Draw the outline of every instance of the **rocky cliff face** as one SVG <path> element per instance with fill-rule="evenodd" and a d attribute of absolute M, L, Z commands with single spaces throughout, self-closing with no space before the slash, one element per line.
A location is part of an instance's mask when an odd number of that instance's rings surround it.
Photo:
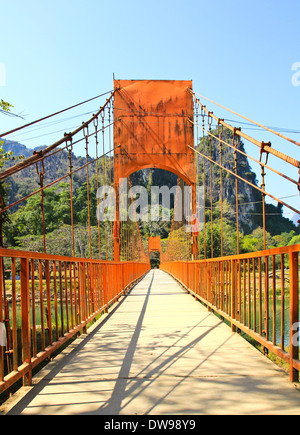
<path fill-rule="evenodd" d="M 213 206 L 220 206 L 221 200 L 221 192 L 222 190 L 223 210 L 225 212 L 227 219 L 236 222 L 236 195 L 238 195 L 239 211 L 239 221 L 242 228 L 247 232 L 253 230 L 256 225 L 253 220 L 253 216 L 257 211 L 257 206 L 262 200 L 260 193 L 248 184 L 238 179 L 236 190 L 236 180 L 235 176 L 204 158 L 198 155 L 198 167 L 199 185 L 205 184 L 206 196 L 206 205 L 209 209 L 211 206 L 210 198 L 212 189 Z M 220 149 L 219 141 L 213 138 L 206 137 L 200 141 L 198 147 L 199 151 L 227 169 L 235 173 L 235 160 L 234 149 L 222 144 Z M 237 175 L 257 186 L 256 174 L 252 170 L 246 156 L 237 151 Z M 230 144 L 232 143 L 232 132 L 228 130 L 224 130 L 222 138 L 224 141 Z M 238 150 L 245 152 L 243 141 L 239 141 L 237 147 Z M 211 133 L 217 135 L 216 131 Z"/>
<path fill-rule="evenodd" d="M 39 188 L 39 178 L 36 169 L 36 165 L 33 165 L 17 173 L 12 177 L 8 178 L 6 182 L 6 189 L 7 193 L 6 202 L 11 203 Z M 69 170 L 69 166 L 68 151 L 63 151 L 59 153 L 49 157 L 44 160 L 45 177 L 44 178 L 44 186 L 59 178 L 67 174 Z M 4 140 L 3 147 L 4 151 L 12 151 L 15 156 L 21 155 L 25 158 L 32 156 L 33 152 L 45 148 L 43 146 L 32 149 L 13 141 Z M 86 169 L 79 171 L 73 175 L 73 185 L 74 191 L 84 183 L 86 182 L 87 178 Z M 72 152 L 72 162 L 73 170 L 82 166 L 86 163 L 86 157 L 76 157 Z M 91 177 L 96 174 L 96 165 L 90 164 L 89 169 L 90 175 Z M 16 163 L 14 161 L 5 162 L 4 169 Z M 100 178 L 102 175 L 102 165 L 99 163 L 99 170 Z M 106 170 L 108 171 L 109 165 L 106 163 Z M 68 177 L 62 181 L 69 181 Z M 107 162 L 110 157 L 106 157 Z M 40 170 L 42 166 L 39 164 Z"/>
<path fill-rule="evenodd" d="M 207 220 L 210 219 L 211 202 L 210 198 L 212 194 L 213 219 L 220 219 L 221 189 L 223 204 L 223 216 L 228 222 L 236 223 L 236 180 L 234 176 L 201 156 L 197 154 L 196 159 L 198 178 L 198 184 L 202 187 L 205 183 Z M 262 225 L 262 197 L 258 191 L 245 182 L 238 180 L 239 223 L 241 228 L 246 234 L 251 232 L 256 228 Z M 38 188 L 38 180 L 35 165 L 10 178 L 7 183 L 7 203 L 11 203 Z M 234 173 L 235 158 L 233 149 L 223 144 L 221 150 L 218 140 L 214 138 L 210 139 L 206 136 L 200 140 L 198 147 L 199 151 Z M 150 194 L 151 185 L 174 187 L 177 183 L 177 175 L 158 169 L 146 169 L 132 174 L 131 179 L 133 185 L 144 185 Z M 50 182 L 62 176 L 68 172 L 69 168 L 68 154 L 65 150 L 45 160 L 45 184 Z M 277 216 L 267 219 L 267 229 L 270 233 L 275 234 L 296 228 L 292 222 L 282 216 L 281 208 L 269 205 L 267 210 Z M 250 167 L 247 157 L 238 152 L 237 171 L 238 175 L 254 184 L 258 185 L 255 174 Z M 14 155 L 21 155 L 27 157 L 32 155 L 33 150 L 16 142 L 4 140 L 4 151 L 13 151 Z M 86 180 L 86 170 L 81 170 L 76 173 L 73 178 L 74 193 Z M 72 162 L 74 169 L 86 164 L 86 157 L 76 157 L 73 153 Z M 227 143 L 232 144 L 232 131 L 224 130 L 222 138 Z M 91 179 L 96 172 L 95 165 L 89 165 Z M 245 153 L 243 141 L 239 141 L 237 148 Z M 108 164 L 109 157 L 107 157 L 106 170 L 114 163 Z M 100 179 L 102 175 L 102 163 L 99 167 Z M 106 174 L 106 180 L 110 179 L 113 175 Z M 175 205 L 171 199 L 171 209 Z M 222 174 L 222 190 L 221 187 L 221 172 Z M 8 162 L 6 166 L 14 163 Z M 217 136 L 216 132 L 211 132 Z"/>

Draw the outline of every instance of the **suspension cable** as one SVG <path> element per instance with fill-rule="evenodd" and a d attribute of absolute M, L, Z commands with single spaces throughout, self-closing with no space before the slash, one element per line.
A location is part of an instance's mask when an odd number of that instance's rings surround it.
<path fill-rule="evenodd" d="M 71 140 L 69 145 L 68 146 L 68 150 L 69 170 L 69 178 L 70 198 L 70 209 L 71 221 L 72 241 L 72 249 L 73 257 L 75 257 L 75 246 L 74 225 L 74 221 L 73 200 L 73 190 L 72 169 L 73 169 L 72 162 L 72 153 L 73 147 L 72 140 Z"/>
<path fill-rule="evenodd" d="M 99 169 L 98 150 L 99 145 L 98 134 L 98 128 L 99 122 L 98 118 L 95 118 L 93 122 L 95 133 L 94 131 L 95 138 L 96 158 L 96 183 L 97 191 L 98 193 L 99 185 Z M 101 220 L 97 219 L 98 235 L 98 242 L 99 256 L 100 261 L 101 259 L 101 236 L 100 221 Z M 99 198 L 97 198 L 97 207 L 98 209 L 99 202 Z"/>
<path fill-rule="evenodd" d="M 210 184 L 210 208 L 211 208 L 210 212 L 210 216 L 211 222 L 210 221 L 211 233 L 211 258 L 215 257 L 214 256 L 214 250 L 213 243 L 214 239 L 213 222 L 213 184 L 212 163 L 212 143 L 211 136 L 209 136 L 209 144 L 210 164 L 209 168 Z M 208 116 L 208 120 L 209 132 L 211 132 L 212 118 L 209 112 Z"/>
<path fill-rule="evenodd" d="M 291 210 L 298 214 L 300 214 L 300 210 L 298 210 L 289 205 L 267 192 L 260 188 L 254 184 L 238 175 L 237 176 L 234 172 L 214 161 L 207 156 L 197 150 L 189 145 L 186 146 L 195 152 L 196 152 L 209 161 L 210 161 L 226 171 L 235 177 L 239 178 L 241 180 L 262 193 L 263 193 L 285 206 Z"/>
<path fill-rule="evenodd" d="M 221 221 L 221 256 L 223 256 L 223 248 L 224 244 L 223 229 L 223 172 L 221 168 L 220 170 L 220 201 Z M 223 126 L 219 123 L 218 122 L 219 150 L 220 165 L 222 165 L 222 142 Z"/>
<path fill-rule="evenodd" d="M 88 224 L 89 244 L 89 248 L 90 258 L 92 258 L 92 252 L 91 231 L 91 223 L 90 202 L 90 196 L 89 167 L 88 163 L 89 157 L 89 151 L 88 147 L 89 143 L 88 136 L 89 138 L 89 133 L 88 126 L 84 126 L 86 127 L 83 130 L 83 134 L 85 138 L 86 146 L 85 145 L 86 155 L 86 163 L 87 187 L 87 195 L 88 215 Z"/>
<path fill-rule="evenodd" d="M 100 108 L 98 112 L 71 133 L 66 133 L 63 138 L 53 144 L 38 152 L 34 151 L 33 156 L 29 157 L 18 163 L 12 167 L 4 171 L 0 175 L 0 179 L 4 179 L 13 174 L 33 164 L 42 157 L 46 156 L 48 154 L 55 149 L 60 145 L 69 141 L 78 133 L 88 126 L 89 124 L 93 122 L 95 118 L 99 116 L 104 110 L 111 100 L 116 90 L 112 92 L 112 93 L 104 105 Z"/>
<path fill-rule="evenodd" d="M 253 144 L 261 148 L 263 144 L 266 151 L 267 151 L 271 154 L 292 165 L 299 169 L 300 169 L 300 162 L 297 160 L 271 147 L 271 143 L 264 143 L 259 141 L 244 133 L 240 130 L 235 131 L 239 136 Z M 207 109 L 194 95 L 194 97 L 199 104 L 203 109 L 208 114 L 218 122 L 219 122 L 226 128 L 234 132 L 234 127 L 220 119 Z M 188 120 L 189 122 L 193 122 L 189 119 Z"/>
<path fill-rule="evenodd" d="M 47 185 L 42 188 L 38 189 L 24 197 L 20 199 L 0 210 L 0 215 L 11 208 L 28 199 L 38 193 L 48 188 L 79 171 L 80 170 L 102 158 L 109 153 L 109 151 L 99 157 L 89 161 L 89 162 L 74 170 L 71 173 L 69 172 L 65 175 L 53 181 Z M 117 145 L 113 150 L 119 149 L 121 145 Z"/>
<path fill-rule="evenodd" d="M 32 122 L 9 131 L 2 134 L 0 134 L 1 139 L 2 138 L 10 134 L 30 126 L 50 118 L 82 105 L 99 98 L 113 92 L 114 91 L 109 91 L 107 92 L 102 94 L 72 106 L 44 117 Z"/>
<path fill-rule="evenodd" d="M 46 252 L 46 238 L 45 233 L 46 235 L 45 226 L 45 222 L 44 203 L 44 199 L 45 195 L 44 190 L 44 184 L 45 170 L 44 163 L 42 160 L 42 169 L 40 170 L 37 163 L 36 164 L 36 170 L 39 177 L 39 182 L 37 183 L 41 186 L 40 193 L 40 198 L 41 196 L 40 204 L 42 215 L 43 239 L 43 249 L 45 254 Z"/>
<path fill-rule="evenodd" d="M 235 129 L 233 135 L 232 143 L 234 148 L 234 161 L 235 179 L 236 200 L 236 216 L 237 236 L 237 255 L 239 255 L 239 210 L 238 191 L 238 186 L 237 167 L 238 162 L 237 153 L 237 146 L 238 144 L 236 138 L 236 131 L 239 129 Z"/>
<path fill-rule="evenodd" d="M 205 163 L 205 159 L 203 156 L 203 204 L 204 210 L 203 214 L 204 224 L 204 230 L 203 234 L 204 238 L 204 259 L 206 259 L 207 255 L 206 231 L 206 182 Z M 202 126 L 202 135 L 203 149 L 203 153 L 205 153 L 205 139 L 204 134 L 205 116 L 203 108 L 201 106 Z"/>
<path fill-rule="evenodd" d="M 239 153 L 252 160 L 261 166 L 262 166 L 277 174 L 298 186 L 299 183 L 293 179 L 269 166 L 265 163 L 263 163 L 260 161 L 249 155 L 243 151 L 237 148 L 236 151 Z M 203 131 L 204 132 L 231 148 L 234 149 L 233 145 L 221 139 L 214 135 L 203 127 L 199 125 L 198 125 Z M 189 122 L 195 125 L 196 125 L 193 121 L 189 120 Z M 238 131 L 237 129 L 236 134 L 238 134 L 239 130 Z M 222 120 L 219 120 L 220 125 Z M 261 148 L 266 148 L 262 146 Z"/>
<path fill-rule="evenodd" d="M 300 147 L 300 143 L 297 142 L 292 139 L 281 134 L 268 127 L 262 125 L 238 113 L 228 108 L 205 97 L 200 94 L 196 93 L 190 89 L 187 90 L 193 95 L 197 95 L 214 104 L 248 121 L 278 136 Z"/>

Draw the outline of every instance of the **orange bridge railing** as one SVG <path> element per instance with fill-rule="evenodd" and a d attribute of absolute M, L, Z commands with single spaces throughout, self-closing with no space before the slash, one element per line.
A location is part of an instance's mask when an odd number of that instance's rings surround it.
<path fill-rule="evenodd" d="M 265 351 L 270 351 L 290 365 L 290 381 L 297 382 L 299 378 L 300 365 L 299 356 L 299 332 L 300 328 L 299 297 L 299 262 L 300 244 L 292 246 L 273 249 L 247 254 L 196 261 L 189 261 L 168 262 L 161 265 L 161 269 L 169 273 L 183 285 L 193 295 L 213 311 L 231 324 L 233 331 L 238 329 L 255 340 L 262 345 Z"/>
<path fill-rule="evenodd" d="M 30 252 L 5 249 L 0 249 L 0 324 L 2 328 L 2 341 L 5 333 L 6 343 L 0 343 L 0 394 L 12 386 L 23 377 L 23 385 L 31 384 L 32 370 L 44 360 L 50 357 L 69 340 L 81 331 L 85 332 L 88 325 L 97 317 L 106 312 L 108 308 L 130 289 L 149 269 L 149 265 L 145 263 L 131 262 L 107 262 L 98 260 L 66 257 Z M 11 265 L 11 269 L 4 271 L 4 265 L 8 261 Z"/>

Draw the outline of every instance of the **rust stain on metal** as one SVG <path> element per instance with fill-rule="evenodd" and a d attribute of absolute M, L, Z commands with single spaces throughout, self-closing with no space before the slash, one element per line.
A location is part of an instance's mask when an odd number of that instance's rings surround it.
<path fill-rule="evenodd" d="M 114 114 L 116 121 L 114 131 L 114 138 L 115 144 L 120 144 L 121 148 L 115 151 L 115 179 L 125 178 L 134 172 L 140 169 L 152 167 L 168 170 L 175 173 L 191 185 L 196 181 L 196 172 L 194 158 L 194 152 L 186 146 L 194 146 L 193 128 L 188 120 L 193 119 L 193 98 L 188 90 L 192 87 L 192 81 L 152 80 L 115 80 L 114 84 L 115 88 Z"/>

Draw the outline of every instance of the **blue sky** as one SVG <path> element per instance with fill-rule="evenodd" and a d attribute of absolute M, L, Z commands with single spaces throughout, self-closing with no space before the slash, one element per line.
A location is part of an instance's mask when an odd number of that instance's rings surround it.
<path fill-rule="evenodd" d="M 24 115 L 25 121 L 0 115 L 0 131 L 3 132 L 112 89 L 113 85 L 113 73 L 119 79 L 192 79 L 195 91 L 265 125 L 300 130 L 299 104 L 300 100 L 300 86 L 294 86 L 292 66 L 300 60 L 300 35 L 299 28 L 300 2 L 296 0 L 257 0 L 245 2 L 234 0 L 208 2 L 200 0 L 120 1 L 82 0 L 26 0 L 0 1 L 1 26 L 0 65 L 5 68 L 5 80 L 0 78 L 0 97 L 14 105 L 13 112 Z M 6 137 L 19 141 L 29 147 L 50 144 L 62 136 L 64 132 L 55 132 L 62 129 L 69 131 L 89 117 L 86 113 L 96 111 L 100 102 L 96 101 L 60 117 L 82 115 L 63 124 L 52 125 L 50 129 Z M 255 130 L 245 131 L 260 140 L 272 141 L 274 147 L 292 155 L 299 160 L 299 147 L 287 144 L 273 136 Z M 271 181 L 273 193 L 278 197 L 297 195 L 297 188 L 288 192 L 284 184 Z M 226 113 L 207 102 L 207 107 L 220 117 L 236 119 L 234 115 Z M 289 201 L 299 209 L 299 195 Z M 287 134 L 300 142 L 300 134 Z M 286 168 L 296 178 L 297 171 Z M 55 133 L 33 139 L 32 138 L 50 132 Z"/>

